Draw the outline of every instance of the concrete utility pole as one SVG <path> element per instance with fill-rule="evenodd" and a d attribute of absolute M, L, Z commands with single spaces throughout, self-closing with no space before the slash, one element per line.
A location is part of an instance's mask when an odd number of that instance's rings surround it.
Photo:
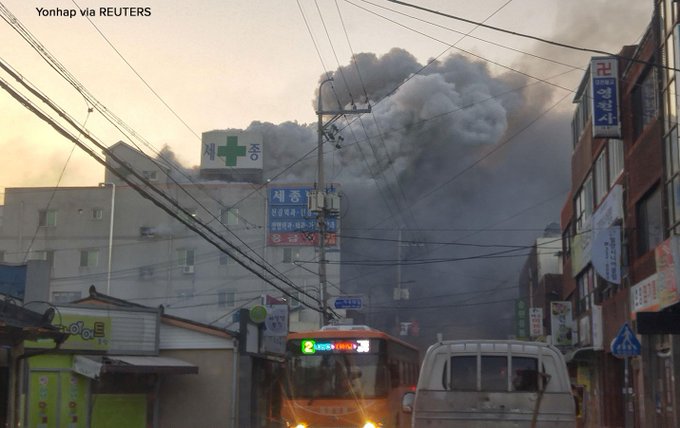
<path fill-rule="evenodd" d="M 344 110 L 339 106 L 339 110 L 323 110 L 322 105 L 322 88 L 324 84 L 334 81 L 331 76 L 320 83 L 318 93 L 317 115 L 318 117 L 318 142 L 317 155 L 318 171 L 316 191 L 311 193 L 308 205 L 310 211 L 317 213 L 317 220 L 319 232 L 318 240 L 319 250 L 319 263 L 318 267 L 319 275 L 319 294 L 321 302 L 320 327 L 326 325 L 330 320 L 327 301 L 327 289 L 325 248 L 326 232 L 326 219 L 329 208 L 328 199 L 326 196 L 323 157 L 323 146 L 326 129 L 341 116 L 349 114 L 358 114 L 369 113 L 371 110 L 370 106 L 366 109 L 358 109 Z M 324 116 L 331 116 L 331 119 L 324 123 Z"/>

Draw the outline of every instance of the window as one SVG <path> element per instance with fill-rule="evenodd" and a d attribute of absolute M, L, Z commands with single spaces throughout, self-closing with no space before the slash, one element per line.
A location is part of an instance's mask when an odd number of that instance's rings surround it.
<path fill-rule="evenodd" d="M 39 227 L 52 227 L 56 226 L 57 222 L 57 210 L 39 210 Z"/>
<path fill-rule="evenodd" d="M 578 233 L 587 229 L 589 225 L 589 220 L 593 210 L 593 199 L 592 176 L 589 174 L 580 190 L 577 193 L 575 200 L 575 208 L 576 232 Z"/>
<path fill-rule="evenodd" d="M 602 151 L 596 160 L 594 168 L 595 168 L 595 199 L 598 204 L 602 201 L 606 195 L 609 188 L 608 176 L 607 167 L 606 150 L 602 150 Z"/>
<path fill-rule="evenodd" d="M 55 304 L 67 304 L 75 301 L 81 298 L 81 291 L 64 291 L 60 292 L 52 292 L 52 302 Z"/>
<path fill-rule="evenodd" d="M 223 225 L 239 225 L 239 212 L 238 208 L 224 208 L 220 210 L 220 219 Z"/>
<path fill-rule="evenodd" d="M 610 139 L 608 142 L 608 152 L 609 174 L 609 182 L 610 186 L 614 185 L 616 181 L 622 172 L 624 167 L 623 141 L 619 139 Z"/>
<path fill-rule="evenodd" d="M 645 75 L 634 89 L 632 94 L 633 110 L 633 125 L 634 135 L 636 139 L 641 135 L 646 125 L 656 118 L 657 114 L 656 81 L 655 69 L 651 68 L 646 71 Z"/>
<path fill-rule="evenodd" d="M 94 267 L 98 265 L 99 257 L 99 250 L 93 249 L 89 249 L 87 250 L 81 250 L 80 255 L 80 267 Z"/>
<path fill-rule="evenodd" d="M 178 249 L 177 252 L 177 258 L 178 266 L 194 266 L 195 262 L 195 249 Z"/>
<path fill-rule="evenodd" d="M 142 171 L 142 176 L 146 179 L 150 181 L 157 181 L 158 179 L 158 172 L 154 170 L 150 171 Z"/>
<path fill-rule="evenodd" d="M 91 212 L 92 217 L 90 217 L 94 220 L 102 220 L 103 218 L 103 209 L 101 208 L 93 208 Z"/>
<path fill-rule="evenodd" d="M 184 300 L 189 300 L 194 297 L 194 293 L 193 290 L 188 289 L 186 290 L 179 290 L 177 296 L 179 299 Z"/>
<path fill-rule="evenodd" d="M 295 249 L 290 247 L 286 247 L 288 248 L 283 248 L 283 263 L 293 263 L 297 260 L 299 259 L 299 251 L 295 251 Z"/>
<path fill-rule="evenodd" d="M 590 118 L 591 113 L 590 110 L 590 98 L 586 95 L 590 93 L 590 76 L 588 72 L 584 78 L 584 85 L 579 90 L 577 105 L 572 121 L 572 127 L 573 145 L 576 146 Z"/>
<path fill-rule="evenodd" d="M 154 274 L 154 267 L 152 266 L 143 266 L 139 268 L 139 278 L 143 280 L 147 280 L 152 278 Z"/>
<path fill-rule="evenodd" d="M 235 302 L 235 291 L 228 291 L 222 290 L 218 292 L 218 307 L 222 308 L 229 307 L 233 307 Z"/>
<path fill-rule="evenodd" d="M 637 222 L 638 254 L 641 255 L 655 248 L 663 239 L 663 226 L 661 200 L 661 193 L 657 187 L 638 202 L 637 211 Z"/>
<path fill-rule="evenodd" d="M 536 358 L 528 357 L 507 356 L 497 355 L 481 355 L 481 367 L 478 367 L 478 359 L 476 355 L 467 355 L 465 356 L 454 356 L 449 359 L 451 369 L 450 374 L 446 367 L 444 373 L 444 388 L 459 391 L 477 391 L 478 380 L 481 385 L 481 391 L 489 391 L 504 392 L 508 391 L 527 392 L 535 392 L 539 390 L 538 362 Z M 512 372 L 507 371 L 510 367 Z M 449 385 L 445 384 L 448 379 Z"/>
<path fill-rule="evenodd" d="M 153 238 L 155 235 L 155 228 L 147 226 L 143 226 L 139 228 L 140 236 L 140 237 L 145 238 Z"/>
<path fill-rule="evenodd" d="M 594 293 L 595 289 L 594 278 L 594 272 L 592 268 L 587 268 L 577 279 L 579 295 L 579 302 L 578 306 L 579 314 L 587 313 L 591 310 L 594 303 Z"/>

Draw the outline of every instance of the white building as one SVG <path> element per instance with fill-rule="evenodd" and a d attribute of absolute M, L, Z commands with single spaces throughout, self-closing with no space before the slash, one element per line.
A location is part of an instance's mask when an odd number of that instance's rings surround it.
<path fill-rule="evenodd" d="M 198 221 L 209 226 L 239 250 L 228 249 L 235 257 L 230 257 L 178 220 L 141 195 L 138 191 L 107 170 L 104 183 L 90 187 L 52 188 L 9 188 L 5 190 L 5 204 L 0 209 L 0 262 L 19 263 L 32 259 L 46 259 L 51 266 L 49 300 L 55 303 L 66 303 L 85 296 L 91 284 L 101 292 L 115 297 L 150 306 L 164 304 L 166 312 L 205 323 L 233 327 L 233 315 L 240 308 L 259 304 L 262 295 L 285 297 L 284 293 L 236 262 L 235 258 L 245 259 L 239 252 L 279 273 L 310 297 L 279 280 L 274 281 L 289 293 L 316 308 L 319 291 L 317 248 L 308 238 L 312 235 L 292 220 L 282 225 L 272 217 L 269 201 L 274 189 L 297 189 L 310 187 L 309 183 L 275 184 L 264 185 L 257 183 L 262 171 L 251 176 L 255 182 L 218 182 L 214 165 L 210 170 L 210 181 L 189 180 L 163 161 L 153 160 L 122 142 L 111 147 L 112 153 L 190 214 L 183 213 L 178 207 L 172 209 L 191 224 Z M 294 299 L 287 298 L 294 310 L 291 319 L 295 329 L 318 326 L 319 314 Z M 327 265 L 327 279 L 330 284 L 339 284 L 339 263 Z M 325 258 L 330 261 L 340 261 L 339 247 L 329 247 Z M 107 156 L 107 161 L 136 182 L 140 182 L 124 167 Z M 266 279 L 273 275 L 249 262 Z M 305 209 L 298 208 L 293 215 L 305 215 L 313 222 Z M 277 230 L 288 231 L 289 246 Z M 225 176 L 234 177 L 234 167 L 227 167 Z M 220 238 L 212 237 L 225 248 L 230 248 Z M 270 231 L 272 224 L 280 229 Z M 149 192 L 152 187 L 141 185 Z"/>

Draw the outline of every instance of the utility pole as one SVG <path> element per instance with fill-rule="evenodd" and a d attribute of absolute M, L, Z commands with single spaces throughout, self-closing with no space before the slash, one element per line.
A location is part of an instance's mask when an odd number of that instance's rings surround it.
<path fill-rule="evenodd" d="M 331 124 L 344 115 L 369 113 L 371 110 L 370 106 L 366 109 L 360 109 L 354 108 L 350 110 L 342 109 L 340 105 L 337 110 L 323 110 L 322 103 L 322 89 L 325 84 L 333 81 L 332 76 L 319 83 L 317 112 L 318 120 L 318 130 L 317 165 L 318 170 L 316 190 L 311 192 L 308 201 L 308 208 L 317 214 L 319 255 L 318 263 L 319 281 L 319 294 L 321 302 L 320 327 L 327 325 L 330 319 L 327 302 L 327 288 L 325 248 L 326 242 L 326 219 L 330 209 L 335 207 L 336 203 L 331 202 L 334 195 L 326 195 L 323 156 L 323 146 L 326 129 L 330 126 L 334 126 L 330 137 L 334 139 L 333 132 L 337 132 L 337 127 Z M 332 116 L 328 121 L 324 122 L 324 116 Z"/>

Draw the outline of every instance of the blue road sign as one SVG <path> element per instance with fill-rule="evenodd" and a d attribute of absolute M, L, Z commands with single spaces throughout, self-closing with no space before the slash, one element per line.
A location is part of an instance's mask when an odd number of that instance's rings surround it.
<path fill-rule="evenodd" d="M 619 331 L 616 337 L 612 340 L 610 348 L 613 355 L 619 358 L 626 358 L 640 355 L 641 351 L 641 344 L 626 322 Z"/>
<path fill-rule="evenodd" d="M 358 296 L 348 296 L 346 297 L 338 297 L 334 298 L 333 308 L 338 309 L 361 309 L 363 306 L 362 297 Z"/>

